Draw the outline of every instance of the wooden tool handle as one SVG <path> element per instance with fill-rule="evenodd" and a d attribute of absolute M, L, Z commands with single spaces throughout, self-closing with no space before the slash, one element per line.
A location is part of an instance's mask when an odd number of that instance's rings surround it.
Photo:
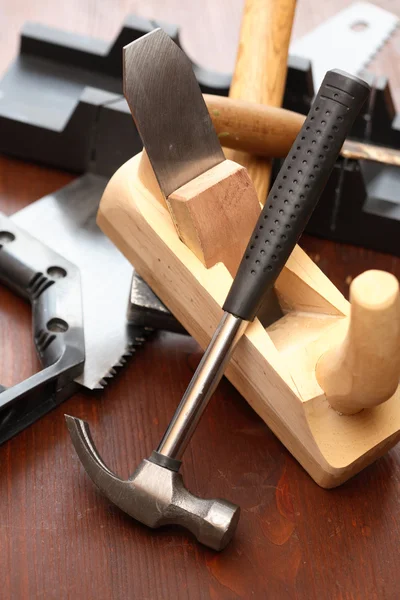
<path fill-rule="evenodd" d="M 205 94 L 204 97 L 211 117 L 222 146 L 262 157 L 275 158 L 281 158 L 287 155 L 305 119 L 304 115 L 283 109 L 225 97 Z M 346 140 L 342 148 L 341 155 L 347 158 L 355 160 L 367 160 L 396 166 L 400 166 L 400 151 L 392 148 L 388 148 L 350 140 Z"/>
<path fill-rule="evenodd" d="M 304 115 L 283 109 L 225 97 L 205 94 L 204 98 L 212 120 L 222 146 L 243 151 L 255 155 L 276 158 L 286 156 L 303 124 L 305 119 Z"/>
<path fill-rule="evenodd" d="M 370 270 L 357 277 L 352 283 L 350 288 L 351 314 L 349 326 L 345 339 L 340 345 L 331 349 L 323 355 L 317 363 L 316 372 L 317 379 L 332 407 L 343 414 L 354 414 L 365 408 L 369 408 L 385 402 L 394 394 L 398 386 L 400 371 L 400 305 L 398 280 L 392 275 L 383 271 Z"/>
<path fill-rule="evenodd" d="M 237 59 L 229 96 L 233 98 L 274 106 L 280 106 L 282 102 L 286 78 L 288 50 L 295 8 L 296 0 L 246 0 L 242 21 Z M 270 161 L 235 151 L 229 154 L 229 158 L 238 162 L 247 168 L 256 189 L 260 201 L 264 203 L 268 193 L 271 165 Z"/>

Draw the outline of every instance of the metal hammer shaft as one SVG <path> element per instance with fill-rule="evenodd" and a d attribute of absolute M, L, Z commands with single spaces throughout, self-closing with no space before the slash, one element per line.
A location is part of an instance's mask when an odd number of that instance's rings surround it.
<path fill-rule="evenodd" d="M 173 459 L 179 460 L 182 456 L 199 421 L 212 395 L 223 375 L 225 367 L 249 323 L 225 311 L 223 317 L 177 409 L 174 416 L 157 449 L 158 453 Z"/>

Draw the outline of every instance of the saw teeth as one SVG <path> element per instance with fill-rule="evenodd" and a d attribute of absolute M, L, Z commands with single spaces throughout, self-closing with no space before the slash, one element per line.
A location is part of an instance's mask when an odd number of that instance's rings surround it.
<path fill-rule="evenodd" d="M 377 55 L 388 42 L 389 40 L 400 27 L 400 20 L 393 25 L 392 29 L 388 32 L 387 36 L 383 39 L 381 43 L 369 57 L 367 61 L 364 65 L 364 69 L 368 67 L 373 60 L 375 59 Z"/>
<path fill-rule="evenodd" d="M 103 379 L 101 379 L 94 387 L 93 389 L 100 390 L 104 389 L 104 388 L 107 384 L 107 382 Z"/>
<path fill-rule="evenodd" d="M 113 379 L 116 374 L 118 373 L 117 369 L 123 367 L 126 363 L 128 358 L 132 356 L 135 351 L 135 347 L 128 347 L 115 365 L 109 369 L 109 370 L 98 383 L 93 389 L 104 389 L 108 384 L 110 379 Z"/>
<path fill-rule="evenodd" d="M 104 389 L 112 378 L 119 373 L 116 369 L 124 367 L 127 361 L 136 351 L 136 347 L 142 345 L 146 340 L 148 336 L 141 336 L 135 337 L 134 341 L 131 341 L 126 348 L 123 354 L 115 364 L 109 370 L 96 385 L 93 389 Z M 150 328 L 145 328 L 145 333 L 149 333 L 154 330 Z"/>
<path fill-rule="evenodd" d="M 120 368 L 124 366 L 124 364 L 121 359 L 114 365 L 116 369 L 117 368 Z"/>

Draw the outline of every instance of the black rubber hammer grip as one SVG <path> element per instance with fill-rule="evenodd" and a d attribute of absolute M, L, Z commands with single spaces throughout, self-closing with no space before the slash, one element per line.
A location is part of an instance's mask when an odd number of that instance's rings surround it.
<path fill-rule="evenodd" d="M 307 117 L 272 187 L 252 235 L 224 305 L 224 310 L 245 320 L 252 321 L 256 316 L 265 294 L 274 283 L 303 231 L 315 207 L 331 173 L 344 141 L 356 117 L 369 94 L 370 88 L 364 81 L 339 70 L 332 70 L 327 72 Z"/>

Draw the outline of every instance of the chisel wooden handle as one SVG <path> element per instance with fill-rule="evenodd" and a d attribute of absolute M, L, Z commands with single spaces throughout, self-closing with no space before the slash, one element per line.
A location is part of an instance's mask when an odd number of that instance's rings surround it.
<path fill-rule="evenodd" d="M 237 59 L 229 96 L 234 99 L 239 99 L 271 106 L 280 106 L 282 102 L 286 78 L 288 50 L 296 1 L 292 0 L 246 0 L 242 21 Z M 267 194 L 269 184 L 271 165 L 270 161 L 251 155 L 247 155 L 237 151 L 229 153 L 229 158 L 241 164 L 246 167 L 255 186 L 260 201 L 264 204 Z"/>
<path fill-rule="evenodd" d="M 222 146 L 267 158 L 282 158 L 287 155 L 305 119 L 304 115 L 283 109 L 219 96 L 205 94 L 204 97 L 214 125 Z M 372 161 L 395 166 L 400 166 L 400 150 L 349 140 L 345 140 L 340 154 L 348 159 Z"/>
<path fill-rule="evenodd" d="M 305 119 L 304 115 L 280 108 L 234 99 L 218 96 L 205 94 L 204 98 L 212 120 L 222 146 L 242 151 L 254 155 L 274 158 L 285 157 L 293 143 Z"/>

